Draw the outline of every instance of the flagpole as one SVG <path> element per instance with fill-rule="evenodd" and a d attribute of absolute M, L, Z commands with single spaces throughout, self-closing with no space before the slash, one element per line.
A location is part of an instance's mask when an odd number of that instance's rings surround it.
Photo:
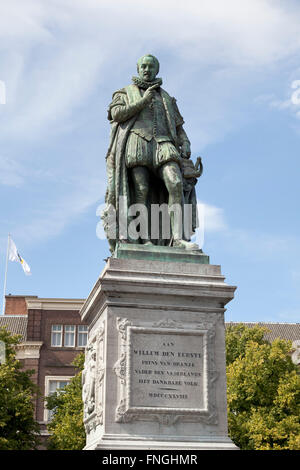
<path fill-rule="evenodd" d="M 9 245 L 10 243 L 10 234 L 8 234 L 7 250 L 6 257 L 5 273 L 4 280 L 3 298 L 3 309 L 2 313 L 4 316 L 5 312 L 5 305 L 6 287 L 7 278 L 8 262 Z"/>

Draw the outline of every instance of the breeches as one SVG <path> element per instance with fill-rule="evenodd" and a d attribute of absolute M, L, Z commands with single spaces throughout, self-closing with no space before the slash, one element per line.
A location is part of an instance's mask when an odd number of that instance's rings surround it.
<path fill-rule="evenodd" d="M 125 159 L 127 168 L 132 168 L 137 166 L 141 166 L 156 170 L 166 163 L 172 161 L 180 163 L 180 159 L 179 152 L 171 141 L 155 142 L 157 141 L 153 138 L 150 142 L 131 131 L 128 137 L 125 154 Z"/>

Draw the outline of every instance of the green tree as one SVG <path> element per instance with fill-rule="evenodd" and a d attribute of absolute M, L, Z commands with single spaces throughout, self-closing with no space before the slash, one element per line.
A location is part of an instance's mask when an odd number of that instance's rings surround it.
<path fill-rule="evenodd" d="M 5 351 L 6 355 L 5 360 L 0 366 L 0 450 L 26 450 L 35 449 L 39 443 L 39 427 L 34 418 L 34 407 L 33 400 L 37 397 L 38 389 L 33 383 L 30 377 L 34 371 L 22 371 L 22 365 L 16 358 L 15 350 L 16 346 L 21 340 L 21 335 L 12 335 L 6 328 L 0 327 L 0 340 L 5 343 Z"/>
<path fill-rule="evenodd" d="M 290 356 L 291 342 L 278 339 L 271 343 L 264 339 L 265 329 L 258 326 L 251 328 L 241 324 L 228 327 L 226 334 L 227 375 L 227 392 L 229 433 L 232 439 L 241 449 L 264 450 L 274 450 L 287 449 L 300 450 L 300 379 L 296 367 L 292 362 Z"/>
<path fill-rule="evenodd" d="M 84 365 L 84 353 L 80 353 L 74 360 L 73 365 L 79 369 L 79 371 L 62 390 L 58 391 L 46 398 L 47 404 L 47 408 L 53 412 L 53 418 L 49 424 L 48 429 L 51 433 L 48 444 L 49 450 L 81 450 L 85 445 L 85 433 L 83 421 L 82 383 L 81 385 L 82 376 L 82 372 Z"/>

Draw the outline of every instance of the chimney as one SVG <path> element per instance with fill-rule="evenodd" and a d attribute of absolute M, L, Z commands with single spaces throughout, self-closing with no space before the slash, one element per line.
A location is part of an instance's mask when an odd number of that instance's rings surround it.
<path fill-rule="evenodd" d="M 37 298 L 37 296 L 30 296 L 12 295 L 10 294 L 5 296 L 5 315 L 27 315 L 28 313 L 27 311 L 26 298 Z"/>

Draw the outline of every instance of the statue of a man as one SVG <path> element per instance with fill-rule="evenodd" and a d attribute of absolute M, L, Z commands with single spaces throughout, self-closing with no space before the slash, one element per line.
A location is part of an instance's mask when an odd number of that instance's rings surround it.
<path fill-rule="evenodd" d="M 177 107 L 176 100 L 161 88 L 162 82 L 161 78 L 156 78 L 159 71 L 159 61 L 153 56 L 148 54 L 139 59 L 137 65 L 138 77 L 132 77 L 133 83 L 115 92 L 108 111 L 108 118 L 112 124 L 110 144 L 107 154 L 107 163 L 108 185 L 106 196 L 106 209 L 103 220 L 107 232 L 109 221 L 105 220 L 109 207 L 115 207 L 117 215 L 116 240 L 109 239 L 111 251 L 114 251 L 115 243 L 121 241 L 118 213 L 121 209 L 119 200 L 121 195 L 127 208 L 134 204 L 142 204 L 149 209 L 152 204 L 158 204 L 167 203 L 169 209 L 178 205 L 184 210 L 183 179 L 181 168 L 183 159 L 188 159 L 191 154 L 189 140 L 183 128 L 184 121 Z M 151 234 L 140 239 L 134 243 L 167 245 L 185 249 L 198 249 L 197 245 L 189 242 L 190 237 L 182 235 L 182 226 L 170 210 L 171 235 L 170 240 L 151 240 Z M 196 196 L 192 202 L 192 227 L 189 233 L 193 233 L 196 227 Z M 128 238 L 122 241 L 130 242 Z"/>

